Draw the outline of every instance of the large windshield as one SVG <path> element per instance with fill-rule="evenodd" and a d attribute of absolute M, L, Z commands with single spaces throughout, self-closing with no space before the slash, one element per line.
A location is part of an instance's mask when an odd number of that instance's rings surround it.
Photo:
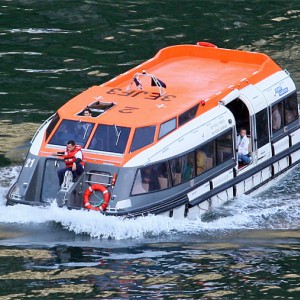
<path fill-rule="evenodd" d="M 115 153 L 124 154 L 127 143 L 130 131 L 130 128 L 113 125 L 105 125 L 99 124 L 88 148 L 92 150 L 95 150 Z"/>
<path fill-rule="evenodd" d="M 60 145 L 66 145 L 69 140 L 74 140 L 76 144 L 80 145 L 84 147 L 95 124 L 91 123 L 78 121 L 68 120 L 63 120 L 49 142 L 49 144 Z"/>

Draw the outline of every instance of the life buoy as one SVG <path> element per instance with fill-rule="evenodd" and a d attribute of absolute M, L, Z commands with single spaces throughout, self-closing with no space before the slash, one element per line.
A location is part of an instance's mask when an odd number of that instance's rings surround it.
<path fill-rule="evenodd" d="M 101 211 L 105 211 L 109 203 L 110 199 L 110 194 L 106 187 L 100 184 L 96 184 L 89 186 L 85 191 L 83 197 L 83 203 L 85 208 L 90 210 Z M 93 206 L 89 201 L 91 194 L 96 191 L 100 191 L 102 193 L 104 202 L 99 206 Z"/>
<path fill-rule="evenodd" d="M 217 46 L 211 43 L 207 42 L 206 42 L 200 41 L 202 42 L 197 42 L 197 44 L 198 46 L 209 47 L 217 48 Z"/>

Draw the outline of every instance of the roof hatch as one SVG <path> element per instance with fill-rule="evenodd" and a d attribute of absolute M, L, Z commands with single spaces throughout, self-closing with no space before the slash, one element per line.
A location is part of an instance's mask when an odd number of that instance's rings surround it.
<path fill-rule="evenodd" d="M 112 102 L 96 101 L 90 104 L 78 113 L 77 115 L 82 116 L 84 116 L 84 110 L 89 109 L 91 112 L 91 116 L 93 117 L 97 117 L 106 111 L 110 109 L 114 106 L 115 106 L 115 103 Z"/>

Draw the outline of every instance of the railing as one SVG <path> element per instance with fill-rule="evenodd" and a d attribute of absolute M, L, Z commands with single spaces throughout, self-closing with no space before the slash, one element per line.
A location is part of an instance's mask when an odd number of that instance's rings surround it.
<path fill-rule="evenodd" d="M 86 175 L 96 176 L 107 178 L 107 180 L 106 181 L 102 179 L 103 181 L 98 181 L 86 180 L 85 183 L 96 184 L 101 184 L 106 186 L 110 186 L 112 185 L 111 183 L 113 176 L 108 174 L 93 172 L 86 172 Z M 99 179 L 101 180 L 101 178 Z"/>
<path fill-rule="evenodd" d="M 166 92 L 167 91 L 163 88 L 166 88 L 166 84 L 160 80 L 155 76 L 153 74 L 149 74 L 144 70 L 143 69 L 142 73 L 135 73 L 132 80 L 127 87 L 125 91 L 127 91 L 126 92 L 130 90 L 133 83 L 135 83 L 135 84 L 139 90 L 143 90 L 143 88 L 142 84 L 140 80 L 140 77 L 150 77 L 152 81 L 151 84 L 153 86 L 158 86 L 156 87 L 160 90 L 159 91 L 160 96 L 164 95 Z"/>

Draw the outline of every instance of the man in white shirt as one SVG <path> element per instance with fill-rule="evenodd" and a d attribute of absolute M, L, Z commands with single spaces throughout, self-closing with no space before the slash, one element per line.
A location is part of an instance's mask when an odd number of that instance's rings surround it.
<path fill-rule="evenodd" d="M 237 139 L 238 160 L 238 161 L 243 163 L 245 164 L 249 164 L 251 160 L 251 158 L 249 154 L 249 140 L 247 136 L 247 133 L 245 129 L 241 129 L 240 132 L 240 134 Z"/>

